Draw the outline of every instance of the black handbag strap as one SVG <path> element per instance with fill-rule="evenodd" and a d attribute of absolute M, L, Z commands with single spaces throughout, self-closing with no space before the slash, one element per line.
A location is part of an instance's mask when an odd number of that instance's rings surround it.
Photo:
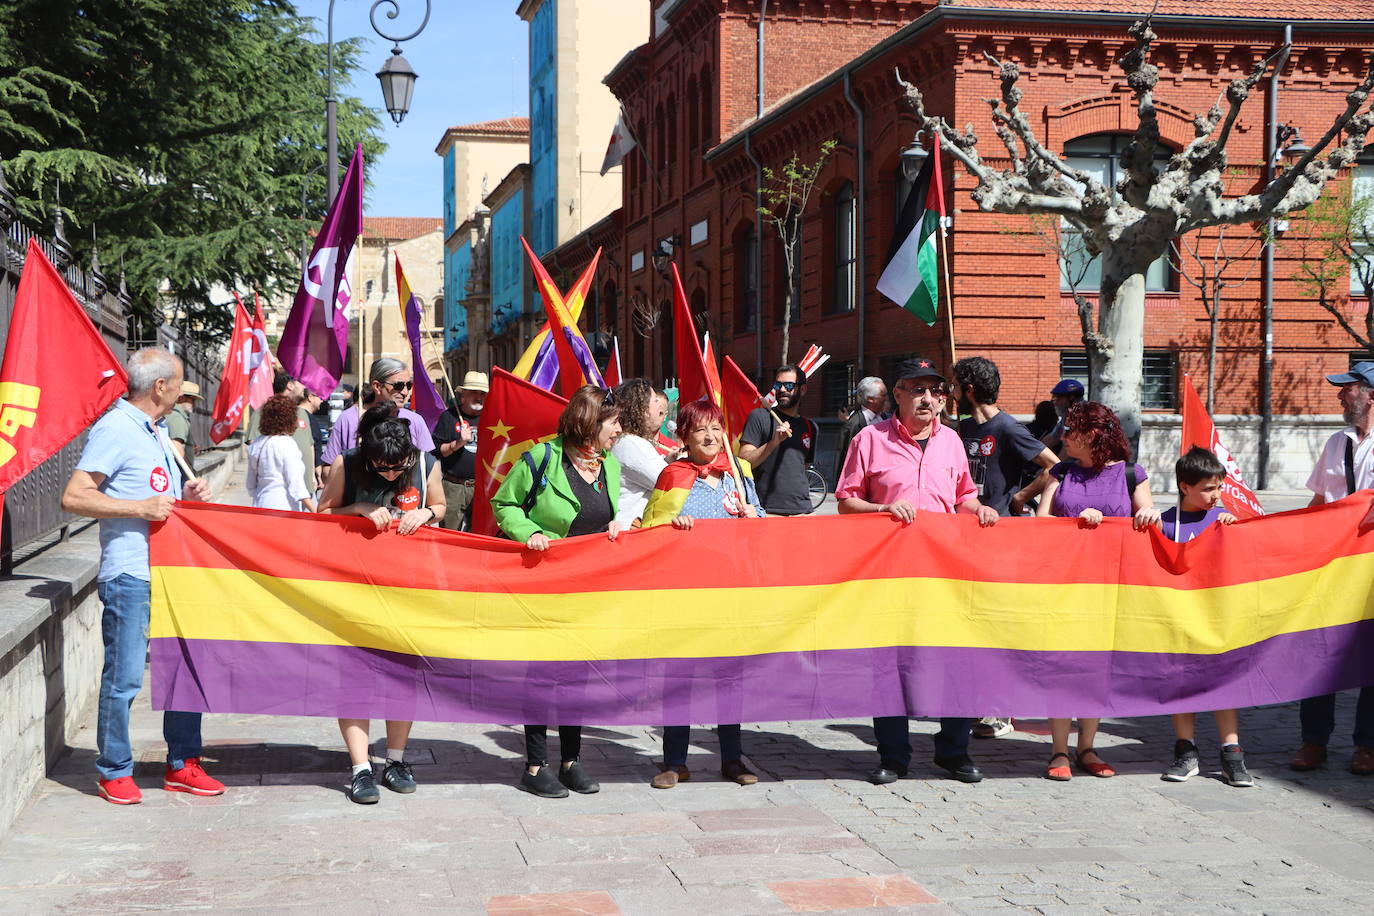
<path fill-rule="evenodd" d="M 522 511 L 526 516 L 534 505 L 540 493 L 547 485 L 547 472 L 551 456 L 551 447 L 548 441 L 543 443 L 543 452 L 542 459 L 537 470 L 528 450 L 522 453 L 522 458 L 529 467 L 533 476 L 532 485 L 521 505 Z"/>
<path fill-rule="evenodd" d="M 1356 492 L 1356 485 L 1354 463 L 1354 444 L 1352 439 L 1347 436 L 1345 440 L 1344 461 L 1344 468 L 1347 487 L 1347 496 Z"/>

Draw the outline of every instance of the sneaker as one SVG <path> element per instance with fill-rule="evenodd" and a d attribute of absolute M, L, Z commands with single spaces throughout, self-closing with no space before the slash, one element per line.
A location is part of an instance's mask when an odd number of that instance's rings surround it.
<path fill-rule="evenodd" d="M 112 804 L 121 805 L 131 805 L 140 803 L 142 799 L 141 791 L 129 775 L 110 780 L 104 779 L 98 780 L 98 789 L 100 796 Z"/>
<path fill-rule="evenodd" d="M 552 772 L 548 765 L 541 765 L 535 774 L 530 774 L 527 770 L 522 773 L 518 788 L 540 797 L 549 798 L 563 798 L 568 797 L 569 791 Z"/>
<path fill-rule="evenodd" d="M 185 760 L 182 768 L 174 771 L 169 767 L 165 768 L 163 788 L 168 791 L 183 792 L 199 796 L 217 796 L 223 794 L 225 787 L 222 783 L 207 774 L 200 765 L 200 757 L 190 757 Z"/>
<path fill-rule="evenodd" d="M 1001 737 L 1014 731 L 1013 720 L 994 717 L 985 717 L 973 726 L 971 733 L 973 737 L 987 739 Z"/>
<path fill-rule="evenodd" d="M 1227 745 L 1222 748 L 1220 756 L 1223 777 L 1228 784 L 1235 787 L 1250 787 L 1255 784 L 1245 765 L 1243 751 L 1239 745 Z"/>
<path fill-rule="evenodd" d="M 356 804 L 376 804 L 381 796 L 371 768 L 353 774 L 350 785 L 346 791 L 347 797 Z"/>
<path fill-rule="evenodd" d="M 381 783 L 392 791 L 403 794 L 415 793 L 417 785 L 412 772 L 411 765 L 403 761 L 398 761 L 388 758 L 381 777 Z"/>
<path fill-rule="evenodd" d="M 1182 782 L 1199 773 L 1199 763 L 1198 750 L 1193 742 L 1183 739 L 1178 739 L 1175 744 L 1174 751 L 1175 759 L 1162 775 L 1162 781 Z"/>
<path fill-rule="evenodd" d="M 591 779 L 578 760 L 573 760 L 566 766 L 560 766 L 558 777 L 559 782 L 568 789 L 579 794 L 594 794 L 599 792 L 599 783 Z"/>

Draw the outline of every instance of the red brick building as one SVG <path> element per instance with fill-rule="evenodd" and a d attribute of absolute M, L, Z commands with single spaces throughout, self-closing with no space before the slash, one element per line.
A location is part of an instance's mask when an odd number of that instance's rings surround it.
<path fill-rule="evenodd" d="M 837 140 L 801 224 L 799 306 L 791 327 L 792 358 L 816 341 L 834 356 L 803 406 L 813 416 L 833 415 L 859 376 L 883 373 L 904 356 L 918 351 L 949 361 L 946 319 L 930 329 L 876 292 L 906 185 L 901 160 L 916 127 L 894 78 L 894 67 L 925 92 L 928 109 L 976 129 L 985 163 L 1003 168 L 1006 154 L 992 130 L 985 100 L 999 92 L 986 52 L 1022 65 L 1023 108 L 1048 147 L 1110 178 L 1120 146 L 1135 124 L 1134 107 L 1116 60 L 1132 43 L 1125 32 L 1143 4 L 1119 0 L 980 0 L 940 5 L 919 0 L 786 0 L 770 2 L 760 30 L 759 0 L 669 0 L 655 4 L 653 39 L 622 59 L 605 81 L 622 101 L 640 145 L 625 161 L 623 208 L 549 255 L 548 265 L 571 277 L 599 246 L 606 246 L 592 319 L 619 337 L 629 371 L 658 378 L 671 373 L 670 288 L 654 262 L 654 251 L 672 254 L 699 319 L 747 371 L 767 371 L 779 361 L 785 278 L 777 232 L 755 217 L 759 166 L 779 166 L 794 153 L 813 162 L 824 140 Z M 1358 0 L 1289 0 L 1264 10 L 1238 0 L 1160 0 L 1152 60 L 1162 70 L 1156 98 L 1165 143 L 1175 152 L 1193 137 L 1192 120 L 1292 30 L 1292 51 L 1282 69 L 1275 121 L 1298 127 L 1309 142 L 1322 135 L 1363 73 L 1374 43 L 1374 5 Z M 948 246 L 957 354 L 989 356 L 1001 366 L 1005 408 L 1026 414 L 1057 379 L 1082 365 L 1081 327 L 1043 221 L 979 212 L 969 195 L 976 182 L 947 157 L 944 168 L 953 221 Z M 1297 219 L 1276 244 L 1274 407 L 1279 414 L 1332 413 L 1336 406 L 1320 374 L 1344 368 L 1355 345 L 1293 277 L 1301 226 Z M 1163 263 L 1151 275 L 1146 324 L 1146 406 L 1171 414 L 1183 372 L 1204 388 L 1209 322 L 1196 290 Z M 1220 322 L 1216 413 L 1252 415 L 1258 411 L 1261 271 L 1241 263 L 1232 272 L 1252 279 L 1227 291 Z M 1262 82 L 1246 101 L 1229 147 L 1234 188 L 1243 194 L 1263 178 L 1269 122 Z M 1227 230 L 1228 246 L 1243 249 L 1256 235 L 1252 226 Z M 760 35 L 764 76 L 763 115 L 756 116 Z M 1364 314 L 1359 297 L 1345 303 L 1352 315 Z M 754 245 L 762 238 L 761 271 L 755 269 Z"/>

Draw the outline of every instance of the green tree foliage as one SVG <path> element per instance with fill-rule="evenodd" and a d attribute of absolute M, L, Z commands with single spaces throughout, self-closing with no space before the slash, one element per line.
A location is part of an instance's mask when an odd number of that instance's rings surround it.
<path fill-rule="evenodd" d="M 1329 314 L 1357 346 L 1374 356 L 1374 193 L 1358 190 L 1350 183 L 1321 198 L 1295 224 L 1292 236 L 1297 262 L 1295 277 L 1306 293 Z M 1364 293 L 1363 314 L 1358 316 L 1351 307 L 1351 293 L 1358 290 Z"/>
<path fill-rule="evenodd" d="M 765 165 L 762 171 L 765 184 L 759 191 L 762 203 L 757 210 L 765 220 L 774 226 L 780 238 L 786 283 L 782 323 L 783 327 L 780 362 L 787 365 L 790 345 L 790 325 L 800 317 L 799 288 L 801 249 L 801 220 L 815 184 L 825 163 L 837 144 L 837 140 L 831 139 L 820 144 L 818 159 L 811 163 L 802 162 L 797 151 L 777 170 Z M 764 319 L 761 315 L 759 332 L 763 333 Z"/>
<path fill-rule="evenodd" d="M 208 301 L 212 287 L 290 289 L 299 281 L 298 249 L 325 210 L 324 141 L 325 47 L 287 0 L 7 0 L 0 8 L 0 154 L 23 221 L 42 232 L 51 229 L 58 189 L 68 236 L 81 263 L 90 260 L 93 233 L 107 273 L 123 272 L 138 315 L 151 322 L 166 308 L 177 310 L 184 329 L 204 343 L 221 337 L 233 316 Z M 377 115 L 356 98 L 339 99 L 340 153 L 344 163 L 359 140 L 370 158 L 383 151 Z M 336 44 L 338 83 L 359 65 L 356 43 Z"/>

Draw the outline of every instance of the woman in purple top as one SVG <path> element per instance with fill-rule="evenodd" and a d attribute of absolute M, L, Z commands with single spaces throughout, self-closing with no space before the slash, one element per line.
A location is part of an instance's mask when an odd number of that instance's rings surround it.
<path fill-rule="evenodd" d="M 1107 407 L 1097 402 L 1080 402 L 1072 406 L 1064 418 L 1062 451 L 1070 460 L 1053 466 L 1037 515 L 1080 519 L 1087 527 L 1096 528 L 1104 517 L 1134 517 L 1134 526 L 1138 531 L 1158 524 L 1160 515 L 1153 505 L 1145 471 L 1139 464 L 1129 464 L 1130 449 L 1117 416 Z M 1072 777 L 1070 762 L 1075 759 L 1080 769 L 1097 777 L 1115 776 L 1115 770 L 1102 760 L 1093 746 L 1100 719 L 1080 717 L 1076 759 L 1068 754 L 1068 741 L 1072 720 L 1051 718 L 1052 756 L 1046 768 L 1046 778 L 1064 782 Z"/>

